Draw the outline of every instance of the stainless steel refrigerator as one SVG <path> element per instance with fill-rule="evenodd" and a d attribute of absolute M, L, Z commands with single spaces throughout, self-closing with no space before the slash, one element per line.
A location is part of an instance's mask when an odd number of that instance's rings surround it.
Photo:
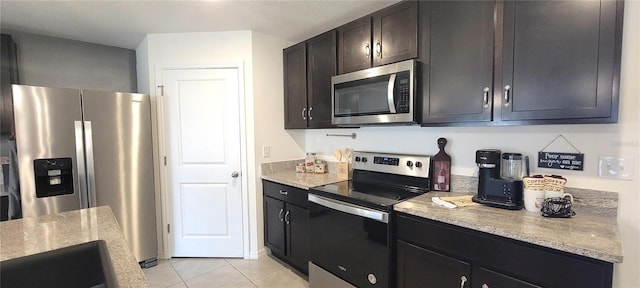
<path fill-rule="evenodd" d="M 106 205 L 110 206 L 135 256 L 144 268 L 155 265 L 157 257 L 156 217 L 154 189 L 150 108 L 149 95 L 124 93 L 17 85 L 13 85 L 14 109 L 22 211 L 24 217 L 41 215 Z"/>

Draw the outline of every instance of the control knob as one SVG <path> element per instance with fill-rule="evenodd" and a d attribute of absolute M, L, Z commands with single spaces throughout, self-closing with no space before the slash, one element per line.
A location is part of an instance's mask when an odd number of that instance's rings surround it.
<path fill-rule="evenodd" d="M 412 167 L 413 166 L 413 162 L 411 161 L 407 161 L 406 164 L 408 167 Z"/>
<path fill-rule="evenodd" d="M 416 161 L 415 166 L 417 168 L 421 168 L 422 167 L 422 163 L 420 161 Z"/>
<path fill-rule="evenodd" d="M 367 162 L 367 158 L 366 157 L 362 157 L 362 162 L 365 163 Z"/>

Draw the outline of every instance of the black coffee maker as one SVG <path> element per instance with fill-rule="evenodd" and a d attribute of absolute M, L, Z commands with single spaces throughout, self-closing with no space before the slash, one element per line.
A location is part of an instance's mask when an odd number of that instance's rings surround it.
<path fill-rule="evenodd" d="M 523 182 L 519 179 L 501 179 L 501 169 L 500 165 L 501 159 L 501 150 L 488 149 L 486 150 L 476 150 L 476 163 L 479 168 L 478 193 L 472 199 L 472 201 L 494 207 L 512 210 L 520 210 L 523 206 Z"/>

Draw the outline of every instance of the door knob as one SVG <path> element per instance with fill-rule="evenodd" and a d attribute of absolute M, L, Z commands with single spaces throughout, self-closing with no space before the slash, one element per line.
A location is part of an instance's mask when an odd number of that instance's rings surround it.
<path fill-rule="evenodd" d="M 231 177 L 236 178 L 240 177 L 239 176 L 239 172 L 235 171 L 233 173 L 232 171 Z"/>

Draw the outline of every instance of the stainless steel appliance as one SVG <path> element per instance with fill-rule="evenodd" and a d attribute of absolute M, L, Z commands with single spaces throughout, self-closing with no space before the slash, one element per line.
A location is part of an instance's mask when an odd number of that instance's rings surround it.
<path fill-rule="evenodd" d="M 402 123 L 416 123 L 417 112 L 415 114 L 416 105 L 415 101 L 416 81 L 416 60 L 411 60 L 405 61 L 331 77 L 332 89 L 332 123 L 341 126 L 357 126 L 363 124 Z"/>
<path fill-rule="evenodd" d="M 385 287 L 394 286 L 394 274 L 392 268 L 395 262 L 393 237 L 393 205 L 410 198 L 428 192 L 430 185 L 429 173 L 430 157 L 423 155 L 402 155 L 357 151 L 352 153 L 353 173 L 352 180 L 311 188 L 308 196 L 310 211 L 311 261 L 309 265 L 309 284 L 311 288 L 320 287 Z"/>
<path fill-rule="evenodd" d="M 110 206 L 135 256 L 144 268 L 155 265 L 157 253 L 156 221 L 149 95 L 59 88 L 13 85 L 16 133 L 22 212 L 24 217 L 33 216 L 106 205 Z"/>
<path fill-rule="evenodd" d="M 505 179 L 501 178 L 501 151 L 493 149 L 476 150 L 476 162 L 479 168 L 478 193 L 472 199 L 472 201 L 494 207 L 512 210 L 520 210 L 523 206 L 523 183 L 521 179 L 517 178 L 509 178 Z"/>

